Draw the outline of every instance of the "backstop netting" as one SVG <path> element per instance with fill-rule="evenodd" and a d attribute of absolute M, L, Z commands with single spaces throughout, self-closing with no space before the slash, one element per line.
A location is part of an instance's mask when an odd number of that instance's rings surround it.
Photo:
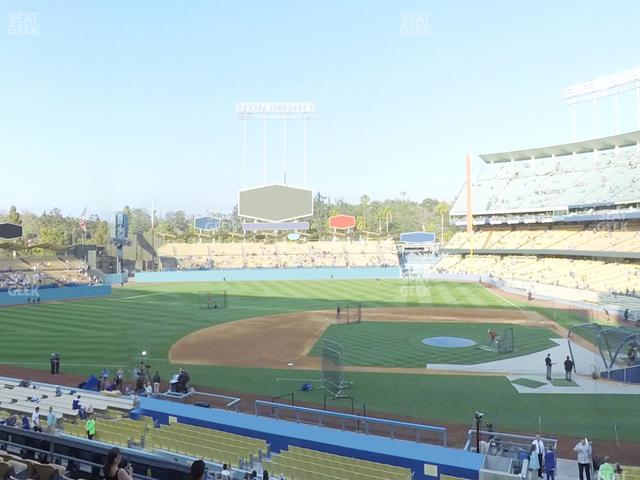
<path fill-rule="evenodd" d="M 207 310 L 225 308 L 227 307 L 227 292 L 225 289 L 224 291 L 210 292 L 200 292 L 198 293 L 200 309 Z"/>
<path fill-rule="evenodd" d="M 337 304 L 336 311 L 336 319 L 337 323 L 343 323 L 348 324 L 353 323 L 357 323 L 361 322 L 362 318 L 362 303 L 345 302 L 341 302 Z"/>
<path fill-rule="evenodd" d="M 498 340 L 497 351 L 499 354 L 510 353 L 515 350 L 514 339 L 514 331 L 512 327 L 510 327 L 505 329 L 501 335 Z"/>
<path fill-rule="evenodd" d="M 512 327 L 507 327 L 501 333 L 492 328 L 488 332 L 488 338 L 486 344 L 476 347 L 483 350 L 492 351 L 501 354 L 514 352 L 515 348 L 515 344 L 514 331 Z"/>
<path fill-rule="evenodd" d="M 352 384 L 344 380 L 343 347 L 340 343 L 327 340 L 322 340 L 321 359 L 321 376 L 322 388 L 335 397 L 341 397 L 343 390 L 349 388 Z"/>

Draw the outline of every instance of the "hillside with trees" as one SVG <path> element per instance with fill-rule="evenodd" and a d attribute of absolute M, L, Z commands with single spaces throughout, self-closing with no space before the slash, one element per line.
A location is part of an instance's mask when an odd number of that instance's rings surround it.
<path fill-rule="evenodd" d="M 420 202 L 410 201 L 403 193 L 400 198 L 380 201 L 372 200 L 366 195 L 361 196 L 358 203 L 350 203 L 342 199 L 332 199 L 318 192 L 314 198 L 314 215 L 308 219 L 310 223 L 310 239 L 329 238 L 333 233 L 329 225 L 329 217 L 340 214 L 353 215 L 356 219 L 355 239 L 365 236 L 398 239 L 401 232 L 418 231 L 436 232 L 439 238 L 443 223 L 446 240 L 453 234 L 453 229 L 449 224 L 450 203 L 427 198 Z M 111 219 L 101 218 L 95 215 L 84 215 L 86 230 L 81 229 L 81 217 L 66 216 L 56 207 L 39 214 L 21 209 L 17 206 L 12 205 L 0 212 L 0 221 L 23 225 L 23 242 L 28 244 L 47 243 L 62 246 L 84 243 L 102 246 L 109 243 Z M 121 209 L 129 215 L 129 234 L 148 233 L 154 230 L 156 235 L 170 241 L 193 242 L 198 241 L 198 232 L 194 227 L 194 214 L 180 210 L 161 213 L 155 212 L 154 218 L 149 210 L 124 205 Z M 237 214 L 237 206 L 230 212 L 209 211 L 209 215 L 220 217 L 222 221 L 219 236 L 230 239 L 242 234 L 242 220 Z"/>

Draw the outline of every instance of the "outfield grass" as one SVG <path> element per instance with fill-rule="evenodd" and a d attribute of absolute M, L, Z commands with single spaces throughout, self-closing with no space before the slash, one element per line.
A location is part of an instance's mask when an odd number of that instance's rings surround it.
<path fill-rule="evenodd" d="M 473 364 L 505 359 L 537 352 L 558 345 L 549 339 L 558 336 L 548 329 L 527 327 L 517 325 L 513 327 L 515 352 L 502 354 L 477 348 L 487 343 L 488 329 L 493 328 L 501 334 L 506 328 L 504 324 L 440 323 L 391 322 L 363 322 L 355 324 L 347 324 L 331 325 L 311 350 L 310 355 L 320 356 L 322 341 L 326 339 L 343 345 L 343 361 L 345 365 L 366 366 L 423 368 L 429 363 L 462 364 Z M 466 338 L 476 342 L 476 346 L 456 348 L 448 348 L 429 346 L 422 343 L 423 338 L 445 336 Z"/>
<path fill-rule="evenodd" d="M 334 309 L 338 301 L 349 300 L 362 302 L 368 306 L 441 306 L 503 308 L 527 307 L 526 302 L 507 302 L 479 285 L 442 282 L 429 282 L 415 289 L 400 280 L 311 281 L 194 283 L 141 285 L 115 289 L 113 297 L 27 307 L 0 308 L 3 339 L 0 350 L 0 363 L 10 363 L 47 370 L 50 352 L 61 353 L 63 370 L 86 374 L 99 372 L 101 366 L 132 368 L 142 349 L 149 352 L 149 363 L 166 378 L 178 368 L 167 362 L 169 347 L 181 337 L 203 327 L 249 317 L 316 309 Z M 355 373 L 348 376 L 355 382 L 351 393 L 358 402 L 366 402 L 368 411 L 387 412 L 428 419 L 434 422 L 472 423 L 474 411 L 481 410 L 497 429 L 536 431 L 540 416 L 544 432 L 613 439 L 615 424 L 622 440 L 637 439 L 640 423 L 637 411 L 639 398 L 631 395 L 519 395 L 506 378 L 467 376 L 394 375 Z M 274 395 L 299 390 L 301 381 L 276 381 L 277 378 L 318 378 L 318 372 L 241 368 L 190 366 L 189 370 L 196 383 L 232 391 Z M 197 291 L 220 291 L 222 287 L 229 291 L 229 309 L 199 310 Z M 322 403 L 322 392 L 315 390 L 308 393 L 296 393 L 297 399 Z M 555 318 L 566 327 L 582 321 L 568 313 L 558 312 Z M 544 309 L 534 309 L 552 318 L 554 312 Z M 253 342 L 260 342 L 259 333 Z M 249 349 L 253 340 L 247 339 Z"/>

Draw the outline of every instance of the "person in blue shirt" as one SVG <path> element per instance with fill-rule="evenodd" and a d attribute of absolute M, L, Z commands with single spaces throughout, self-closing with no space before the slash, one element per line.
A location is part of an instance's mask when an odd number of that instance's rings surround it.
<path fill-rule="evenodd" d="M 538 454 L 535 445 L 531 445 L 529 453 L 529 461 L 528 470 L 532 480 L 536 479 L 540 465 Z"/>
<path fill-rule="evenodd" d="M 556 454 L 552 447 L 549 447 L 547 451 L 544 456 L 544 472 L 545 470 L 547 480 L 555 480 L 556 463 Z"/>

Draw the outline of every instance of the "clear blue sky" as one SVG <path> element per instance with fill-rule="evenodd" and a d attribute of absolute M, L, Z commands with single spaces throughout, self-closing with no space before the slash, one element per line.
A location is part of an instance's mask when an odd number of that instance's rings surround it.
<path fill-rule="evenodd" d="M 308 185 L 334 198 L 355 200 L 365 193 L 374 199 L 399 198 L 402 191 L 415 201 L 428 196 L 453 201 L 464 180 L 464 155 L 566 142 L 571 136 L 570 111 L 559 98 L 562 87 L 640 66 L 640 2 L 535 1 L 312 1 L 4 1 L 0 5 L 0 114 L 1 210 L 12 204 L 38 212 L 56 206 L 77 215 L 86 205 L 89 213 L 107 214 L 127 204 L 149 208 L 152 197 L 159 211 L 184 209 L 192 213 L 230 209 L 242 184 L 241 124 L 234 116 L 235 101 L 316 101 L 318 114 L 310 123 Z M 249 124 L 249 185 L 262 184 L 262 130 L 259 123 Z M 269 125 L 268 145 L 269 181 L 280 180 L 283 167 L 280 123 Z M 289 125 L 289 183 L 300 184 L 302 156 L 300 123 Z M 633 95 L 623 96 L 621 130 L 633 130 Z M 578 136 L 585 139 L 593 134 L 590 109 L 579 108 Z M 600 134 L 613 134 L 612 102 L 602 101 Z M 426 19 L 426 35 L 418 31 Z"/>

